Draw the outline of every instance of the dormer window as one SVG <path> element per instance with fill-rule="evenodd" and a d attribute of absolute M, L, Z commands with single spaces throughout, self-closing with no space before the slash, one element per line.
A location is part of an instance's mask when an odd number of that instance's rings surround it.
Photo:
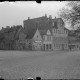
<path fill-rule="evenodd" d="M 47 32 L 47 35 L 50 35 L 51 34 L 49 29 Z"/>
<path fill-rule="evenodd" d="M 54 26 L 54 22 L 53 21 L 52 26 Z"/>

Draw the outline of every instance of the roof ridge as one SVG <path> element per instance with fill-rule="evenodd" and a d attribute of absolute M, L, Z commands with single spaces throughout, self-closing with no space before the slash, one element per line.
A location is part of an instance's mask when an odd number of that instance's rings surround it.
<path fill-rule="evenodd" d="M 19 33 L 23 28 L 21 27 L 16 31 L 15 35 L 15 39 L 17 37 Z"/>

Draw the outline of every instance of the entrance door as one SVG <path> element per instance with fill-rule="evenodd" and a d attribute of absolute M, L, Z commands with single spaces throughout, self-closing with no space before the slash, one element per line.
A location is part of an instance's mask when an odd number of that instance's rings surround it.
<path fill-rule="evenodd" d="M 48 50 L 48 44 L 46 44 L 46 50 Z"/>
<path fill-rule="evenodd" d="M 45 44 L 43 44 L 43 49 L 45 52 Z"/>
<path fill-rule="evenodd" d="M 62 50 L 64 50 L 64 44 L 62 44 Z"/>
<path fill-rule="evenodd" d="M 51 44 L 49 44 L 49 48 L 51 51 Z"/>

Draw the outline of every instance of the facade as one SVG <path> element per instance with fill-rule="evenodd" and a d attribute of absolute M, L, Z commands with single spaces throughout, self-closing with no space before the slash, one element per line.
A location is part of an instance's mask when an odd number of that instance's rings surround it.
<path fill-rule="evenodd" d="M 32 39 L 26 39 L 25 42 L 25 50 L 32 50 Z"/>
<path fill-rule="evenodd" d="M 43 44 L 43 50 L 45 51 L 49 50 L 47 51 L 52 51 L 52 34 L 50 30 L 48 30 L 50 29 L 46 30 L 45 34 L 42 36 L 43 42 L 42 40 Z"/>
<path fill-rule="evenodd" d="M 35 34 L 34 35 L 32 39 L 33 40 L 32 45 L 33 45 L 32 49 L 35 50 L 42 50 L 42 38 L 40 33 L 38 29 L 37 29 Z"/>
<path fill-rule="evenodd" d="M 68 31 L 63 28 L 65 27 L 61 26 L 64 27 L 60 29 L 61 28 L 59 28 L 54 29 L 53 27 L 52 34 L 53 32 L 53 36 L 52 39 L 53 37 L 52 42 L 53 46 L 53 50 L 67 50 L 68 48 Z"/>
<path fill-rule="evenodd" d="M 22 50 L 26 49 L 25 46 L 26 46 L 25 42 L 26 44 L 26 34 L 24 34 L 23 29 L 24 28 L 20 28 L 17 33 L 16 35 L 16 39 L 15 44 L 16 44 L 15 49 Z"/>
<path fill-rule="evenodd" d="M 48 19 L 46 15 L 38 18 L 31 19 L 29 17 L 28 20 L 24 20 L 23 23 L 24 27 L 23 25 L 23 29 L 19 30 L 18 33 L 18 40 L 16 42 L 17 49 L 33 50 L 37 50 L 41 51 L 41 50 L 45 51 L 60 50 L 67 50 L 68 48 L 68 32 L 66 28 L 64 27 L 64 23 L 62 19 L 60 18 L 58 18 L 52 19 L 51 14 Z"/>
<path fill-rule="evenodd" d="M 68 42 L 69 46 L 68 44 L 70 50 L 79 50 L 80 48 L 80 42 L 78 41 L 76 41 L 76 36 L 69 36 L 68 38 Z"/>

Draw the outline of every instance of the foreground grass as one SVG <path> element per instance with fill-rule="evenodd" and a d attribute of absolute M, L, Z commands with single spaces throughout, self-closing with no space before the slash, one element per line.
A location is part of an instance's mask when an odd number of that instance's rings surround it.
<path fill-rule="evenodd" d="M 76 79 L 76 78 L 79 79 L 80 77 L 80 53 L 79 51 L 67 52 L 58 52 L 60 51 L 54 52 L 34 52 L 18 51 L 10 51 L 4 52 L 6 51 L 1 51 L 0 54 L 0 74 L 3 78 L 8 79 L 16 79 L 23 78 L 25 79 L 31 76 L 32 77 L 41 76 L 42 78 L 49 79 L 55 79 L 53 78 L 57 79 L 55 78 L 59 79 L 61 78 Z"/>

